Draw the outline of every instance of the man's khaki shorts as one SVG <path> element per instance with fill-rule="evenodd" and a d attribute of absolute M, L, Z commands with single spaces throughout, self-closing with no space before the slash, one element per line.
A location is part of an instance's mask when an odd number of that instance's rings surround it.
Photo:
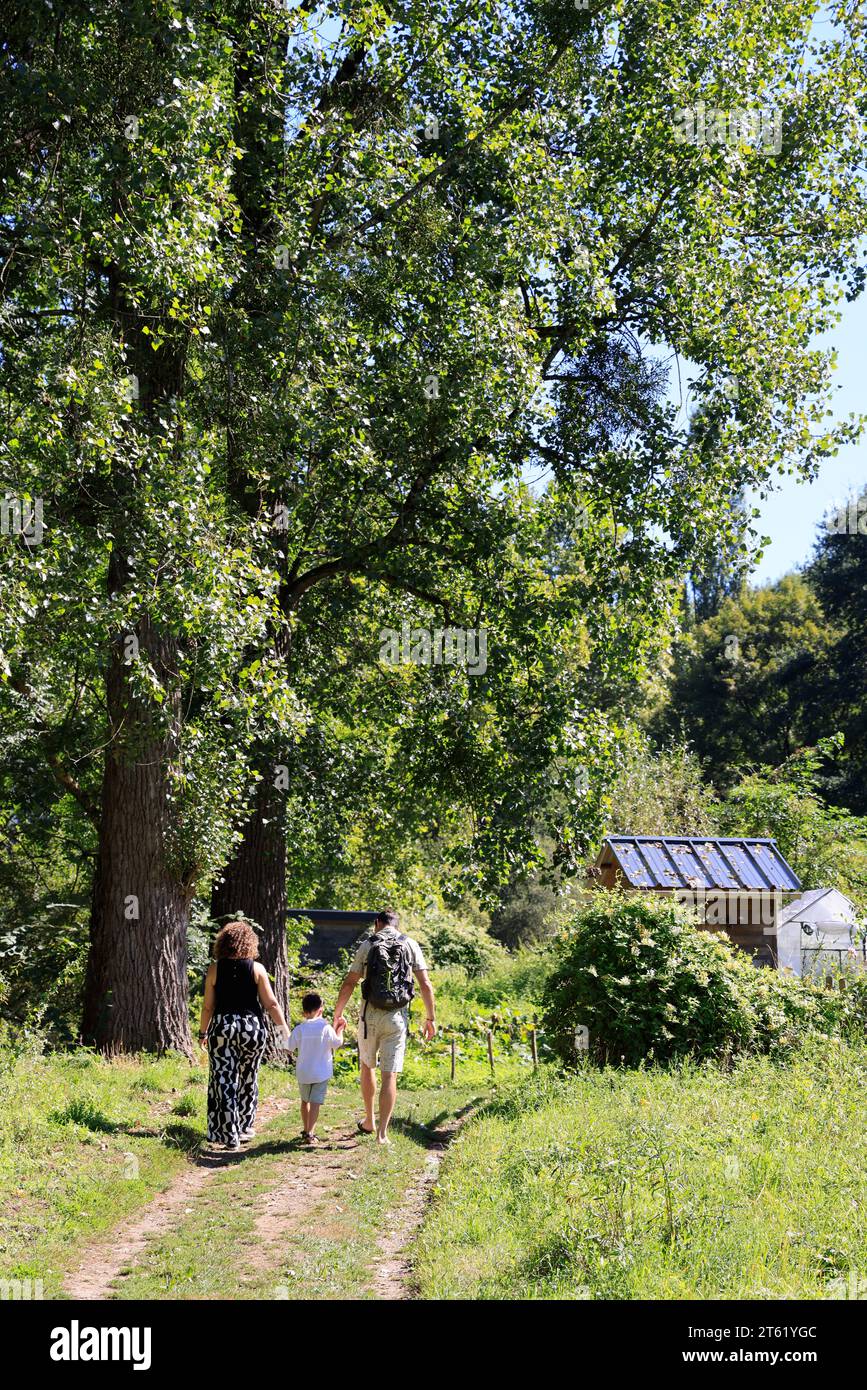
<path fill-rule="evenodd" d="M 382 1010 L 362 1004 L 362 1014 L 358 1027 L 359 1058 L 363 1065 L 374 1068 L 379 1064 L 381 1070 L 387 1072 L 401 1072 L 403 1068 L 407 1036 L 407 1010 Z"/>

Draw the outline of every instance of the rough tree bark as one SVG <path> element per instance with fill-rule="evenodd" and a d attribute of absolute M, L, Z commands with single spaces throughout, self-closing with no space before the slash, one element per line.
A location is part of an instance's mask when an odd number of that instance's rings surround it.
<path fill-rule="evenodd" d="M 86 978 L 83 1023 L 83 1038 L 104 1052 L 163 1051 L 171 1048 L 193 1056 L 188 1013 L 187 934 L 191 889 L 181 882 L 171 856 L 167 775 L 177 746 L 180 696 L 170 697 L 164 725 L 131 694 L 123 651 L 115 647 L 110 654 L 106 690 L 110 739 L 104 768 L 98 854 L 92 902 L 90 951 Z M 172 645 L 156 636 L 145 618 L 137 631 L 138 640 L 159 674 L 172 670 Z"/>
<path fill-rule="evenodd" d="M 243 837 L 212 891 L 211 905 L 212 917 L 219 918 L 240 912 L 260 927 L 260 959 L 271 978 L 274 991 L 287 1020 L 289 1016 L 289 978 L 285 932 L 287 905 L 286 888 L 286 843 L 284 797 L 274 786 L 274 768 L 263 768 L 253 810 L 243 829 Z"/>

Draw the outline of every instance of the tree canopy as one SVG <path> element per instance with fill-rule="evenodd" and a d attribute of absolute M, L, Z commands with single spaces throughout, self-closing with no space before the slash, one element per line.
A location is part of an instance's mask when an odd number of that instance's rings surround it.
<path fill-rule="evenodd" d="M 191 901 L 223 876 L 226 895 L 250 878 L 243 854 L 266 845 L 271 963 L 278 958 L 286 879 L 303 887 L 346 837 L 372 827 L 381 846 L 433 833 L 457 884 L 484 892 L 540 859 L 533 820 L 556 789 L 556 859 L 573 868 L 599 823 L 605 778 L 622 735 L 621 703 L 662 644 L 684 575 L 730 526 L 736 499 L 783 468 L 809 472 L 856 428 L 828 425 L 829 354 L 814 345 L 842 295 L 862 288 L 864 33 L 851 5 L 832 5 L 827 30 L 814 30 L 812 4 L 747 0 L 735 5 L 516 3 L 279 3 L 275 0 L 76 0 L 12 12 L 3 43 L 0 251 L 3 291 L 1 480 L 10 497 L 40 500 L 45 526 L 38 544 L 19 531 L 1 544 L 5 824 L 38 835 L 64 818 L 94 863 L 85 1033 L 105 1047 L 187 1047 L 185 941 Z M 382 661 L 383 631 L 485 630 L 487 667 Z M 683 142 L 681 113 L 698 102 L 722 111 L 772 107 L 780 113 L 780 148 L 725 138 Z M 689 362 L 697 411 L 684 427 L 669 389 L 678 362 Z"/>

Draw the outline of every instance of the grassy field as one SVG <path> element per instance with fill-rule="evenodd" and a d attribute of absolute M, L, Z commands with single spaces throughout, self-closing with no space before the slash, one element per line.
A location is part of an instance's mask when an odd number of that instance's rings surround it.
<path fill-rule="evenodd" d="M 528 1074 L 530 1050 L 515 1023 L 516 1010 L 527 1017 L 528 1001 L 507 1005 L 504 998 L 526 968 L 519 962 L 471 997 L 462 971 L 436 975 L 443 1025 L 462 1030 L 456 1038 L 457 1078 L 452 1085 L 449 1036 L 422 1045 L 417 1036 L 422 1016 L 416 1004 L 415 1031 L 401 1085 L 392 1150 L 378 1155 L 367 1145 L 343 1171 L 341 1153 L 297 1153 L 297 1089 L 291 1072 L 265 1066 L 260 1073 L 261 1099 L 290 1101 L 289 1109 L 273 1118 L 242 1161 L 216 1174 L 164 1239 L 152 1241 L 111 1296 L 152 1298 L 367 1296 L 377 1230 L 425 1165 L 427 1126 L 445 1122 L 477 1097 Z M 41 1280 L 45 1298 L 61 1295 L 64 1279 L 91 1243 L 122 1227 L 157 1194 L 170 1188 L 195 1162 L 205 1141 L 206 1061 L 196 1067 L 180 1057 L 104 1059 L 84 1050 L 44 1055 L 35 1038 L 28 1044 L 0 1047 L 0 1281 Z M 333 1169 L 309 1229 L 284 1213 L 288 1254 L 268 1246 L 264 1256 L 253 1255 L 263 1225 L 259 1209 L 286 1183 L 293 1185 L 296 1165 L 305 1182 L 317 1182 L 321 1170 Z M 351 1133 L 358 1108 L 356 1048 L 349 1045 L 336 1054 L 336 1073 L 323 1123 Z M 493 1046 L 496 1078 L 491 1077 L 485 1035 L 493 1014 L 497 1020 Z M 243 1277 L 230 1256 L 242 1251 Z M 358 1000 L 348 1014 L 357 1021 Z"/>
<path fill-rule="evenodd" d="M 415 1202 L 412 1237 L 430 1193 L 431 1146 L 441 1129 L 469 1112 L 467 1123 L 443 1157 L 437 1182 L 402 1275 L 404 1290 L 428 1299 L 662 1299 L 839 1297 L 858 1280 L 867 1294 L 867 1124 L 863 1094 L 867 1050 L 825 1041 L 784 1065 L 754 1058 L 733 1068 L 687 1065 L 671 1070 L 585 1070 L 565 1076 L 545 1061 L 538 1075 L 531 1069 L 526 1031 L 533 995 L 506 992 L 515 979 L 469 986 L 457 976 L 440 981 L 440 1014 L 448 1031 L 432 1045 L 411 1044 L 399 1095 L 391 1149 L 384 1152 L 353 1134 L 359 1109 L 354 1048 L 342 1050 L 321 1125 L 323 1147 L 311 1152 L 298 1146 L 297 1090 L 290 1072 L 263 1067 L 260 1086 L 269 1117 L 251 1147 L 186 1188 L 204 1143 L 206 1069 L 179 1058 L 104 1060 L 84 1051 L 42 1056 L 38 1046 L 0 1049 L 0 1280 L 41 1280 L 46 1298 L 62 1296 L 72 1272 L 110 1251 L 158 1193 L 182 1192 L 167 1226 L 150 1231 L 128 1259 L 109 1260 L 101 1297 L 120 1299 L 293 1299 L 379 1298 L 389 1235 Z M 457 1043 L 457 1081 L 450 1081 L 450 1028 Z M 495 1076 L 490 1075 L 485 1034 L 493 1024 Z"/>
<path fill-rule="evenodd" d="M 828 1043 L 784 1067 L 754 1059 L 729 1072 L 711 1066 L 673 1071 L 589 1071 L 567 1080 L 548 1075 L 496 1100 L 451 1148 L 417 1248 L 416 1272 L 423 1298 L 755 1299 L 840 1297 L 840 1281 L 860 1280 L 867 1295 L 867 1111 L 863 1097 L 867 1050 Z"/>

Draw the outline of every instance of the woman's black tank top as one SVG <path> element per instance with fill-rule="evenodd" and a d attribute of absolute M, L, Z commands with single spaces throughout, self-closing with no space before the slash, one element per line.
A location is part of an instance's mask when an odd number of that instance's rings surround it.
<path fill-rule="evenodd" d="M 222 959 L 217 962 L 215 993 L 215 1014 L 253 1014 L 261 1019 L 263 1015 L 253 970 L 254 961 L 247 959 Z"/>

